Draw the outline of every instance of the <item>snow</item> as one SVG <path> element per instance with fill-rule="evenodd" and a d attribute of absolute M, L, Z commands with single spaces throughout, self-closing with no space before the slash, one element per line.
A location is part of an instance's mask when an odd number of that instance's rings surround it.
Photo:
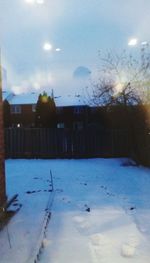
<path fill-rule="evenodd" d="M 16 105 L 21 104 L 25 105 L 26 104 L 36 104 L 39 96 L 39 93 L 24 93 L 20 94 L 16 94 L 11 101 L 10 100 L 11 105 Z"/>
<path fill-rule="evenodd" d="M 82 97 L 78 94 L 79 95 L 67 95 L 59 96 L 61 95 L 55 96 L 55 102 L 57 107 L 70 106 L 84 106 L 86 105 Z M 12 96 L 10 101 L 9 101 L 11 105 L 19 105 L 36 104 L 39 96 L 39 93 L 35 92 L 37 93 L 31 92 L 33 93 L 24 93 Z M 8 97 L 8 92 L 4 92 L 3 95 L 4 98 Z M 52 94 L 47 94 L 50 95 Z"/>
<path fill-rule="evenodd" d="M 15 95 L 11 92 L 6 90 L 3 90 L 2 93 L 2 97 L 4 101 L 6 99 L 10 104 L 10 102 Z"/>
<path fill-rule="evenodd" d="M 83 159 L 81 160 L 6 160 L 7 186 L 7 192 L 10 197 L 15 193 L 19 194 L 18 201 L 22 206 L 18 213 L 14 215 L 7 226 L 0 233 L 0 248 L 1 258 L 0 262 L 4 263 L 8 262 L 15 263 L 33 262 L 32 257 L 37 252 L 39 244 L 42 240 L 42 250 L 40 256 L 40 263 L 75 263 L 79 262 L 86 263 L 108 263 L 112 262 L 119 263 L 129 262 L 138 263 L 150 263 L 150 191 L 150 169 L 142 167 L 133 166 L 127 159 Z M 44 219 L 46 214 L 45 209 L 49 201 L 51 216 L 44 235 L 42 231 Z M 54 193 L 50 192 L 50 168 L 52 172 L 54 183 Z M 8 240 L 8 232 L 10 237 L 11 249 Z"/>
<path fill-rule="evenodd" d="M 57 107 L 70 106 L 87 106 L 87 105 L 84 101 L 83 97 L 81 95 L 77 94 L 78 95 L 73 95 L 63 96 L 65 95 L 61 96 L 57 96 L 59 97 L 55 99 L 55 102 Z"/>

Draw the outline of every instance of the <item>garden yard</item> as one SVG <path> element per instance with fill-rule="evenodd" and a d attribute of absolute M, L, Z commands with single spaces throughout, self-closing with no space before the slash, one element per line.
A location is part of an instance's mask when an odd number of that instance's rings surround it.
<path fill-rule="evenodd" d="M 111 159 L 53 160 L 6 160 L 7 194 L 10 197 L 18 193 L 18 198 L 9 209 L 19 209 L 0 233 L 0 263 L 18 263 L 33 262 L 38 258 L 37 262 L 46 263 L 108 263 L 112 262 L 119 263 L 129 262 L 138 263 L 149 263 L 150 253 L 150 187 L 150 169 L 140 166 L 136 166 L 128 159 L 121 158 L 119 159 Z M 50 174 L 51 169 L 53 177 L 54 192 L 52 192 L 52 184 Z"/>

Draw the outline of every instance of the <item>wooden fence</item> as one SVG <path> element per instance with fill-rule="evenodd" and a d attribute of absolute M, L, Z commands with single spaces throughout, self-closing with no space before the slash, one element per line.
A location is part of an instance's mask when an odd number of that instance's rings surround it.
<path fill-rule="evenodd" d="M 22 128 L 9 128 L 5 130 L 5 154 L 6 158 L 76 158 L 99 157 L 115 157 L 128 156 L 130 149 L 129 136 L 127 131 L 109 130 L 97 131 L 93 129 L 87 129 L 79 131 L 75 130 L 56 129 Z"/>
<path fill-rule="evenodd" d="M 141 164 L 145 166 L 150 166 L 150 131 L 148 130 L 144 130 L 146 131 L 141 130 L 136 132 L 136 135 L 134 139 L 134 146 L 135 144 L 134 151 L 134 156 L 132 156 L 138 164 Z"/>

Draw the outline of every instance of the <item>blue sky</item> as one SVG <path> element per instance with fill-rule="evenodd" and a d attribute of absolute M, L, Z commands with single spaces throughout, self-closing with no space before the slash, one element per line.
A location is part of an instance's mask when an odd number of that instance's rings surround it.
<path fill-rule="evenodd" d="M 35 5 L 27 4 L 25 0 L 0 0 L 0 43 L 2 50 L 2 57 L 3 65 L 7 71 L 8 87 L 19 92 L 25 92 L 31 90 L 36 90 L 40 89 L 53 88 L 56 94 L 71 93 L 79 93 L 88 84 L 89 78 L 94 78 L 98 69 L 99 62 L 98 55 L 98 50 L 104 51 L 110 49 L 115 51 L 130 47 L 127 46 L 128 40 L 132 37 L 136 37 L 141 41 L 149 41 L 150 33 L 148 29 L 150 22 L 149 9 L 150 11 L 150 1 L 146 0 L 128 0 L 124 1 L 118 0 L 46 0 L 44 5 Z M 73 78 L 73 73 L 78 66 L 84 66 L 90 69 L 92 73 L 87 79 L 83 78 L 77 79 Z M 49 41 L 53 45 L 53 49 L 49 52 L 44 52 L 42 46 L 45 41 Z M 61 48 L 60 52 L 54 51 L 57 47 Z"/>

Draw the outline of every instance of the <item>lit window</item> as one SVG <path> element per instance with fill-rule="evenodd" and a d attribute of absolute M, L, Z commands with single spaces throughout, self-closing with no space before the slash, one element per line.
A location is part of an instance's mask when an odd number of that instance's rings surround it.
<path fill-rule="evenodd" d="M 64 123 L 58 123 L 57 126 L 57 128 L 64 128 Z"/>

